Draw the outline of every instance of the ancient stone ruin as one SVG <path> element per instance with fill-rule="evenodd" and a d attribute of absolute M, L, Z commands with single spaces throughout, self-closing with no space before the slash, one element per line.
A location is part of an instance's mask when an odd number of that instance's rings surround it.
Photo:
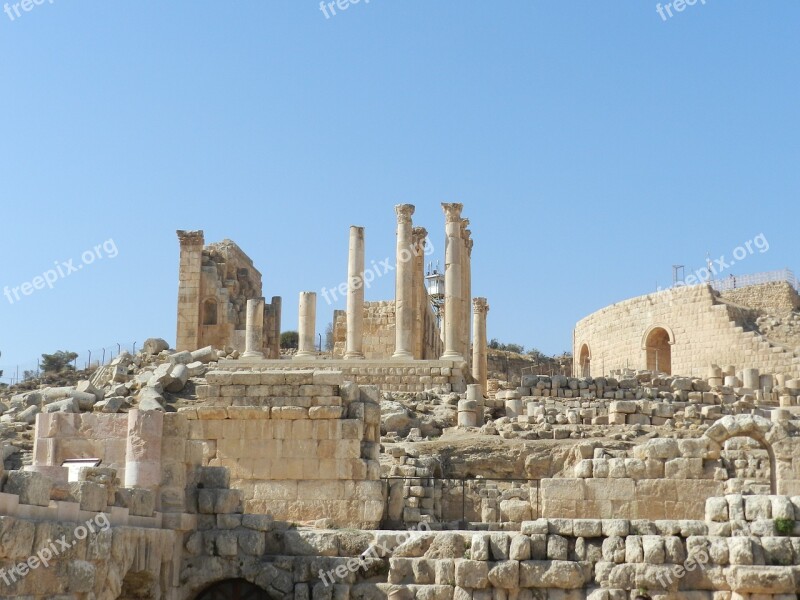
<path fill-rule="evenodd" d="M 800 584 L 800 339 L 793 329 L 800 303 L 794 286 L 779 282 L 720 294 L 704 284 L 629 300 L 596 312 L 576 324 L 574 375 L 526 374 L 514 382 L 487 378 L 487 298 L 472 298 L 471 266 L 473 242 L 460 204 L 445 204 L 444 296 L 435 308 L 424 282 L 427 230 L 413 225 L 413 205 L 396 206 L 395 299 L 365 302 L 367 231 L 354 225 L 349 231 L 349 259 L 341 274 L 348 308 L 333 315 L 335 349 L 327 356 L 316 349 L 317 292 L 298 291 L 298 352 L 280 354 L 281 298 L 264 301 L 262 276 L 244 252 L 230 240 L 206 246 L 202 232 L 181 232 L 176 344 L 152 337 L 136 355 L 124 353 L 75 386 L 45 387 L 4 397 L 0 422 L 6 467 L 0 499 L 0 598 L 216 600 L 220 598 L 318 600 L 618 600 L 638 598 L 702 600 L 796 600 Z"/>

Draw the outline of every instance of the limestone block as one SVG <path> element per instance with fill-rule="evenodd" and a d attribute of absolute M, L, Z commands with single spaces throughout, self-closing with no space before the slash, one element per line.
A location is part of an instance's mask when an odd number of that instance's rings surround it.
<path fill-rule="evenodd" d="M 554 560 L 556 561 L 524 561 L 520 563 L 520 587 L 527 588 L 581 589 L 585 584 L 585 579 L 583 571 L 579 564 L 574 562 Z"/>
<path fill-rule="evenodd" d="M 512 535 L 510 540 L 509 557 L 512 560 L 519 560 L 517 561 L 528 560 L 531 558 L 531 541 L 529 537 L 525 535 Z"/>
<path fill-rule="evenodd" d="M 108 499 L 108 489 L 103 485 L 88 481 L 79 481 L 77 482 L 70 482 L 69 486 L 72 497 L 79 502 L 81 510 L 96 512 L 106 511 Z"/>
<path fill-rule="evenodd" d="M 519 569 L 520 563 L 515 560 L 505 560 L 505 561 L 494 563 L 488 574 L 488 581 L 496 588 L 509 589 L 509 590 L 519 588 Z"/>
<path fill-rule="evenodd" d="M 489 563 L 483 560 L 456 559 L 455 576 L 456 585 L 463 588 L 483 589 L 487 587 L 489 583 L 488 577 L 489 571 Z"/>
<path fill-rule="evenodd" d="M 553 534 L 547 536 L 547 558 L 550 560 L 567 560 L 568 556 L 569 546 L 567 538 L 559 535 L 551 535 Z"/>
<path fill-rule="evenodd" d="M 25 504 L 39 506 L 49 506 L 52 482 L 49 478 L 42 474 L 30 471 L 9 471 L 7 474 L 7 479 L 3 488 L 3 492 L 7 494 L 13 494 L 19 496 L 19 504 Z"/>
<path fill-rule="evenodd" d="M 490 536 L 487 534 L 473 534 L 470 549 L 470 558 L 474 561 L 488 561 L 490 558 Z M 470 587 L 468 586 L 464 586 L 459 583 L 463 587 Z"/>
<path fill-rule="evenodd" d="M 707 521 L 718 522 L 725 522 L 729 521 L 728 503 L 725 498 L 715 497 L 706 499 L 705 518 Z"/>
<path fill-rule="evenodd" d="M 155 509 L 155 495 L 153 491 L 141 488 L 120 488 L 116 491 L 114 505 L 128 509 L 130 515 L 148 517 L 152 516 Z"/>
<path fill-rule="evenodd" d="M 745 517 L 748 521 L 752 521 L 772 518 L 771 512 L 772 504 L 768 496 L 753 495 L 743 496 L 745 513 Z"/>

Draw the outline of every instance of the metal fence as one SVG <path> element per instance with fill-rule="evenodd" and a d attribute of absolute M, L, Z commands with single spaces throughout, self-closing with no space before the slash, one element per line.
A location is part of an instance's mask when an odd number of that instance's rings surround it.
<path fill-rule="evenodd" d="M 800 291 L 800 286 L 792 270 L 788 269 L 774 271 L 757 273 L 745 275 L 731 275 L 723 279 L 713 280 L 709 282 L 713 289 L 720 292 L 743 288 L 749 286 L 773 282 L 787 282 L 796 290 Z"/>
<path fill-rule="evenodd" d="M 75 369 L 82 370 L 107 364 L 123 351 L 134 353 L 141 348 L 142 342 L 125 342 L 123 343 L 115 343 L 108 346 L 81 351 L 76 351 L 79 355 L 72 364 Z M 39 358 L 17 363 L 0 363 L 0 372 L 2 372 L 0 383 L 9 385 L 13 385 L 24 381 L 26 373 L 37 378 L 41 373 Z"/>

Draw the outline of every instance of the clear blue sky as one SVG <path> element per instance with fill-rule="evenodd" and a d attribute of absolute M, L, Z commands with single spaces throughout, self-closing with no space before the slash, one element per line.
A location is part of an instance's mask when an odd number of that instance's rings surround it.
<path fill-rule="evenodd" d="M 675 262 L 695 269 L 763 232 L 771 248 L 735 265 L 732 274 L 797 267 L 800 182 L 800 3 L 788 0 L 767 3 L 706 0 L 662 21 L 653 2 L 515 2 L 483 3 L 365 0 L 327 19 L 314 0 L 254 2 L 81 2 L 54 0 L 13 18 L 0 12 L 0 78 L 4 100 L 0 125 L 1 287 L 21 284 L 111 239 L 118 251 L 12 303 L 0 296 L 0 367 L 27 366 L 43 351 L 98 349 L 160 335 L 174 343 L 178 260 L 176 229 L 204 229 L 208 242 L 231 238 L 250 254 L 264 275 L 265 296 L 284 296 L 284 329 L 296 328 L 298 291 L 334 286 L 346 277 L 348 225 L 366 226 L 368 262 L 393 255 L 395 203 L 416 203 L 415 223 L 428 227 L 439 258 L 443 252 L 443 201 L 464 203 L 475 241 L 472 293 L 490 298 L 489 336 L 554 353 L 569 349 L 574 321 L 607 304 L 669 284 Z M 387 276 L 366 294 L 373 300 L 393 297 L 394 280 Z M 332 308 L 319 301 L 319 328 L 329 322 Z"/>

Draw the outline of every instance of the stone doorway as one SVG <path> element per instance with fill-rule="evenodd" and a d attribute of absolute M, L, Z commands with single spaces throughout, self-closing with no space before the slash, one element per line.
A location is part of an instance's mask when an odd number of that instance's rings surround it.
<path fill-rule="evenodd" d="M 586 378 L 591 377 L 591 353 L 588 344 L 583 344 L 580 350 L 579 359 L 579 370 L 580 376 Z"/>
<path fill-rule="evenodd" d="M 196 600 L 270 600 L 269 595 L 261 588 L 242 579 L 234 579 L 224 581 L 214 584 L 198 595 Z"/>
<path fill-rule="evenodd" d="M 647 370 L 671 375 L 671 346 L 672 342 L 671 337 L 668 331 L 661 327 L 655 327 L 648 332 L 645 342 L 646 356 L 646 366 Z"/>

